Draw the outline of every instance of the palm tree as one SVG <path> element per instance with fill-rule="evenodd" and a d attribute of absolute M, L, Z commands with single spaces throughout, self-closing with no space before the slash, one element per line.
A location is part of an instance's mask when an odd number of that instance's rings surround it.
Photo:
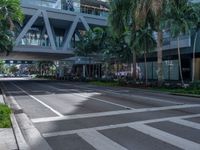
<path fill-rule="evenodd" d="M 127 27 L 133 33 L 132 35 L 138 30 L 145 25 L 147 19 L 150 18 L 149 20 L 151 24 L 151 28 L 155 30 L 157 33 L 157 49 L 158 69 L 158 85 L 161 85 L 163 80 L 162 75 L 162 50 L 163 32 L 161 26 L 163 19 L 164 21 L 165 7 L 167 2 L 168 4 L 168 0 L 149 0 L 151 1 L 143 0 L 112 0 L 111 3 L 110 15 L 109 19 L 113 29 L 118 35 L 123 33 L 123 32 L 127 31 Z M 135 67 L 135 73 L 136 71 L 136 50 L 134 49 L 132 50 L 133 56 L 133 63 Z M 136 37 L 132 36 L 131 35 L 132 45 L 133 45 L 135 38 Z"/>
<path fill-rule="evenodd" d="M 96 54 L 100 52 L 102 48 L 103 44 L 104 30 L 98 27 L 95 28 L 88 31 L 86 31 L 84 35 L 80 37 L 80 41 L 77 43 L 77 47 L 75 51 L 75 54 L 78 56 L 82 56 L 88 58 L 89 56 L 89 62 L 90 68 L 88 74 L 90 77 L 91 75 L 91 56 Z M 87 67 L 86 68 L 87 70 Z"/>
<path fill-rule="evenodd" d="M 170 28 L 170 32 L 172 36 L 177 38 L 177 47 L 179 67 L 179 71 L 182 85 L 184 85 L 184 82 L 182 72 L 181 58 L 180 45 L 180 36 L 182 35 L 189 34 L 190 29 L 192 28 L 194 23 L 197 18 L 194 10 L 191 4 L 187 2 L 189 1 L 187 0 L 171 0 L 169 10 L 170 10 L 167 14 L 168 19 L 166 22 L 166 27 L 168 27 Z"/>
<path fill-rule="evenodd" d="M 141 54 L 142 52 L 144 56 L 145 70 L 145 84 L 147 87 L 148 83 L 148 79 L 147 62 L 147 55 L 150 51 L 155 49 L 156 45 L 156 42 L 154 38 L 153 37 L 152 31 L 148 26 L 147 24 L 146 26 L 142 28 L 136 32 L 136 39 L 137 39 L 135 43 L 135 48 L 136 46 L 138 50 L 140 50 Z"/>
<path fill-rule="evenodd" d="M 116 38 L 120 38 L 124 37 L 124 33 L 128 32 L 131 33 L 129 37 L 129 46 L 131 46 L 132 50 L 133 67 L 133 71 L 132 75 L 134 80 L 136 80 L 136 49 L 132 46 L 133 44 L 134 38 L 135 40 L 134 36 L 133 36 L 136 28 L 135 19 L 135 11 L 137 4 L 137 0 L 113 0 L 111 1 L 110 2 L 110 11 L 109 20 L 110 26 L 113 32 L 114 36 L 116 36 Z"/>
<path fill-rule="evenodd" d="M 13 47 L 13 41 L 14 35 L 13 31 L 15 30 L 16 24 L 18 24 L 22 23 L 23 19 L 23 14 L 20 5 L 20 0 L 0 0 L 0 5 L 1 3 L 0 10 L 0 40 L 1 38 L 0 47 L 0 52 L 4 52 L 9 53 L 9 51 L 11 51 Z"/>
<path fill-rule="evenodd" d="M 157 33 L 157 66 L 158 64 L 157 68 L 158 82 L 158 86 L 161 86 L 163 81 L 162 61 L 162 55 L 163 37 L 163 32 L 161 24 L 165 17 L 165 9 L 167 5 L 168 1 L 169 0 L 151 0 L 149 6 L 149 8 L 151 15 L 148 16 L 152 18 L 153 18 L 153 22 L 151 22 L 152 24 L 152 28 L 154 28 Z"/>
<path fill-rule="evenodd" d="M 193 56 L 192 71 L 192 82 L 194 82 L 195 78 L 195 71 L 196 73 L 195 66 L 195 56 L 196 46 L 198 35 L 198 34 L 200 27 L 200 16 L 197 14 L 200 14 L 200 4 L 198 3 L 193 5 L 194 10 L 197 15 L 197 19 L 196 22 L 194 22 L 195 33 L 196 31 L 193 45 Z"/>

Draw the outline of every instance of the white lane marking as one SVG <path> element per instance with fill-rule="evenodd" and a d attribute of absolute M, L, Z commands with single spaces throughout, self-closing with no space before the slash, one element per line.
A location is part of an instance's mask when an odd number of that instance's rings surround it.
<path fill-rule="evenodd" d="M 10 84 L 12 84 L 17 88 L 19 89 L 30 97 L 38 102 L 43 105 L 47 108 L 49 109 L 60 117 L 64 117 L 64 115 L 63 115 L 56 110 L 51 107 L 37 98 L 30 94 L 26 91 L 17 85 L 13 83 Z"/>
<path fill-rule="evenodd" d="M 194 142 L 189 140 L 187 140 L 183 138 L 173 135 L 158 129 L 151 127 L 147 125 L 141 124 L 136 124 L 128 126 L 139 131 L 146 134 L 163 141 L 167 143 L 171 144 L 177 147 L 181 148 L 185 150 L 200 150 L 200 144 Z"/>
<path fill-rule="evenodd" d="M 35 123 L 43 122 L 58 121 L 62 120 L 77 119 L 85 118 L 98 117 L 109 116 L 125 114 L 136 113 L 148 112 L 155 111 L 161 111 L 175 109 L 180 109 L 194 107 L 200 107 L 200 104 L 187 104 L 189 105 L 184 105 L 170 106 L 154 108 L 146 108 L 130 110 L 123 110 L 115 111 L 105 112 L 95 113 L 87 114 L 75 115 L 71 115 L 60 117 L 55 117 L 39 118 L 33 119 L 31 120 Z"/>
<path fill-rule="evenodd" d="M 170 121 L 170 122 L 174 122 L 174 123 L 189 127 L 200 130 L 200 124 L 198 123 L 193 122 L 181 119 L 173 119 L 171 120 Z"/>
<path fill-rule="evenodd" d="M 97 98 L 92 97 L 83 95 L 83 94 L 74 93 L 73 95 L 75 95 L 85 98 L 91 99 L 102 102 L 113 105 L 121 107 L 127 109 L 134 109 L 134 108 L 119 104 L 111 102 Z M 81 92 L 82 91 L 76 90 L 70 90 L 73 91 Z"/>
<path fill-rule="evenodd" d="M 96 91 L 100 91 L 104 93 L 114 94 L 122 96 L 127 96 L 131 97 L 140 98 L 146 100 L 156 101 L 161 102 L 174 104 L 178 105 L 176 104 L 182 104 L 184 103 L 175 102 L 165 99 L 161 99 L 155 98 L 144 96 L 138 95 L 128 94 L 124 94 L 117 92 L 113 90 L 108 90 L 110 89 L 103 90 L 95 88 L 94 90 L 94 88 L 84 87 L 80 85 L 81 86 L 74 85 L 67 83 L 69 84 L 62 83 L 58 83 L 56 84 L 65 85 L 69 85 L 73 86 L 77 88 L 81 88 L 79 87 L 86 89 Z"/>
<path fill-rule="evenodd" d="M 92 97 L 83 95 L 84 94 L 78 94 L 80 93 L 84 93 L 82 91 L 75 89 L 66 89 L 69 91 L 76 92 L 80 92 L 78 93 L 70 93 L 73 95 L 85 98 L 92 99 L 98 101 L 99 101 L 109 104 L 113 105 L 127 109 L 134 109 L 134 108 L 123 105 L 116 103 L 111 102 L 97 98 Z M 47 85 L 50 87 L 58 91 L 67 91 L 50 85 Z"/>
<path fill-rule="evenodd" d="M 91 145 L 98 150 L 127 150 L 127 149 L 113 141 L 105 136 L 94 130 L 89 130 L 85 132 L 80 132 L 78 135 Z"/>
<path fill-rule="evenodd" d="M 143 124 L 153 123 L 155 122 L 168 121 L 172 119 L 176 119 L 178 118 L 183 119 L 187 118 L 200 117 L 200 114 L 194 114 L 194 115 L 178 116 L 174 117 L 170 117 L 157 119 L 153 119 L 141 121 L 132 122 L 119 124 L 103 126 L 90 128 L 80 129 L 73 130 L 67 131 L 61 131 L 48 133 L 44 133 L 43 136 L 45 137 L 49 137 L 65 135 L 73 134 L 77 134 L 81 132 L 86 132 L 91 129 L 96 130 L 101 130 L 112 129 L 116 128 L 125 127 L 136 124 L 140 123 Z"/>

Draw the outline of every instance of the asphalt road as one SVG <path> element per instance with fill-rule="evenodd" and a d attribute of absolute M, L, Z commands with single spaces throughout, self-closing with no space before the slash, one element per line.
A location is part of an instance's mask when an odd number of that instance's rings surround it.
<path fill-rule="evenodd" d="M 52 81 L 3 81 L 4 88 L 7 95 L 11 95 L 23 109 L 38 130 L 53 150 L 92 150 L 96 149 L 101 150 L 175 150 L 183 149 L 190 150 L 200 150 L 200 98 L 183 97 L 160 93 L 153 93 L 149 91 L 145 91 L 136 89 L 111 87 L 102 87 L 81 83 L 75 83 Z"/>

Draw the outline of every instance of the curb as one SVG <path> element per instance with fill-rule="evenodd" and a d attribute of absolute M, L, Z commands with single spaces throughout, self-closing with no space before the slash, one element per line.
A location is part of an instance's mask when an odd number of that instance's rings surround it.
<path fill-rule="evenodd" d="M 14 113 L 12 114 L 11 115 L 11 120 L 15 138 L 16 140 L 17 145 L 19 149 L 20 150 L 52 150 L 46 141 L 35 127 L 28 117 L 24 112 L 23 114 L 23 109 L 19 106 L 13 96 L 6 96 L 3 87 L 2 90 L 2 95 L 4 100 L 6 104 L 8 104 L 11 109 L 12 109 Z M 6 87 L 4 86 L 3 86 L 4 88 Z"/>
<path fill-rule="evenodd" d="M 200 98 L 200 95 L 187 94 L 177 93 L 170 93 L 170 95 L 183 96 L 196 98 Z"/>
<path fill-rule="evenodd" d="M 16 100 L 14 103 L 13 97 L 11 98 L 12 97 L 7 97 L 4 91 L 4 87 L 5 88 L 3 84 L 1 84 L 2 86 L 1 90 L 3 99 L 5 103 L 6 104 L 10 107 L 13 113 L 10 116 L 12 127 L 13 132 L 17 146 L 18 149 L 21 150 L 30 150 L 30 148 L 26 142 L 23 136 L 21 131 L 14 114 L 17 113 L 23 112 L 22 108 L 16 103 Z"/>
<path fill-rule="evenodd" d="M 23 136 L 19 126 L 15 117 L 14 114 L 11 114 L 11 120 L 14 133 L 14 134 L 18 148 L 20 150 L 31 150 L 27 143 L 26 142 Z"/>
<path fill-rule="evenodd" d="M 165 94 L 179 96 L 183 96 L 196 98 L 200 98 L 200 95 L 188 94 L 176 93 L 164 91 L 155 90 L 149 89 L 136 88 L 132 88 L 128 87 L 129 88 L 132 90 L 138 90 L 148 92 L 156 93 L 160 94 L 158 93 L 163 94 Z M 92 85 L 94 86 L 99 86 L 97 85 Z M 105 86 L 101 86 L 99 87 L 103 87 Z M 93 84 L 89 84 L 91 85 Z M 109 85 L 108 87 L 110 87 Z"/>
<path fill-rule="evenodd" d="M 35 127 L 26 114 L 22 113 L 20 114 L 16 114 L 15 116 L 18 121 L 18 125 L 20 126 L 22 134 L 24 135 L 24 137 L 32 150 L 52 150 L 48 143 L 47 142 L 42 136 L 40 133 Z"/>
<path fill-rule="evenodd" d="M 9 96 L 6 96 L 5 92 L 4 91 L 5 88 L 6 90 L 5 86 L 1 83 L 2 88 L 1 89 L 2 94 L 4 101 L 12 110 L 14 114 L 23 113 L 23 109 L 18 105 L 16 101 L 15 101 L 13 96 L 10 96 L 10 93 Z"/>

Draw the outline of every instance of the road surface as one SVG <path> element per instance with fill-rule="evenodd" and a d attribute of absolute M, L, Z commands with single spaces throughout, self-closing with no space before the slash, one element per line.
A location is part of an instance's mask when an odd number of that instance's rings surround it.
<path fill-rule="evenodd" d="M 200 99 L 187 97 L 175 96 L 167 94 L 157 93 L 135 89 L 112 87 L 102 87 L 81 83 L 76 83 L 52 81 L 2 81 L 6 94 L 12 96 L 23 109 L 39 132 L 53 150 L 135 150 L 177 150 L 181 149 L 194 150 L 200 150 Z"/>

